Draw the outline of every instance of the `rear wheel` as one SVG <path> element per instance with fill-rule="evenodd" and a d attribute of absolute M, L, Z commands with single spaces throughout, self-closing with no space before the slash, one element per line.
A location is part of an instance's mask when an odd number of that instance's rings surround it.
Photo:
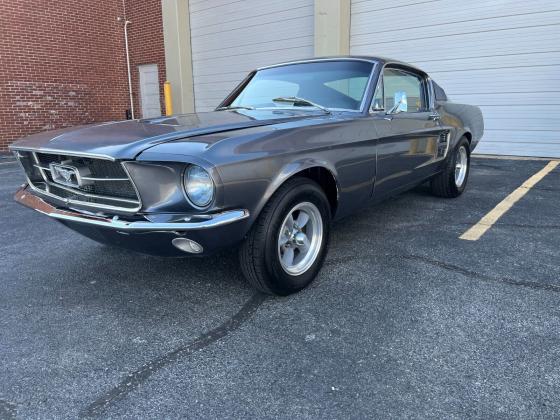
<path fill-rule="evenodd" d="M 322 189 L 314 181 L 304 178 L 294 178 L 282 186 L 271 198 L 261 213 L 240 249 L 240 261 L 242 270 L 246 278 L 251 285 L 261 291 L 269 294 L 286 295 L 297 292 L 307 286 L 315 278 L 321 267 L 327 251 L 331 217 L 329 202 Z"/>
<path fill-rule="evenodd" d="M 448 157 L 444 171 L 431 180 L 431 189 L 433 194 L 441 197 L 452 198 L 457 197 L 462 194 L 466 187 L 470 168 L 470 146 L 467 139 L 463 137 Z"/>

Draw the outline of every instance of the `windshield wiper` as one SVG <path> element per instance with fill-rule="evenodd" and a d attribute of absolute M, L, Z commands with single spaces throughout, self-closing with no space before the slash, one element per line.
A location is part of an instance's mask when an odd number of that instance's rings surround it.
<path fill-rule="evenodd" d="M 217 108 L 216 107 L 216 111 L 227 110 L 245 109 L 248 110 L 255 110 L 255 108 L 254 107 L 246 106 L 225 106 Z"/>
<path fill-rule="evenodd" d="M 325 107 L 304 98 L 293 96 L 289 97 L 279 97 L 271 100 L 274 102 L 280 102 L 293 103 L 294 106 L 311 106 L 320 109 L 329 114 L 332 112 Z"/>

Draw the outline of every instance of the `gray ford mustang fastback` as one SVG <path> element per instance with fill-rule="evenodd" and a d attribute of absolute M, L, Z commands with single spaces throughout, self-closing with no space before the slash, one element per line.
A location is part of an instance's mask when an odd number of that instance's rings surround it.
<path fill-rule="evenodd" d="M 251 285 L 267 293 L 286 295 L 306 287 L 319 272 L 327 251 L 331 222 L 367 205 L 428 181 L 435 196 L 456 197 L 464 191 L 469 173 L 470 155 L 483 133 L 483 116 L 477 107 L 449 102 L 444 91 L 425 72 L 401 62 L 377 57 L 334 57 L 279 64 L 255 70 L 212 112 L 90 125 L 37 134 L 18 141 L 11 146 L 25 172 L 28 181 L 14 196 L 19 203 L 34 209 L 94 240 L 151 254 L 171 256 L 204 255 L 225 247 L 238 246 L 242 271 Z"/>

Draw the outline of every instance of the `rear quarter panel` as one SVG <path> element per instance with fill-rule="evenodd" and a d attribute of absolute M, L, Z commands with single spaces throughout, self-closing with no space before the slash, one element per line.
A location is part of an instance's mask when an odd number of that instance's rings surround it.
<path fill-rule="evenodd" d="M 451 148 L 455 145 L 466 132 L 470 133 L 472 138 L 471 143 L 471 153 L 484 135 L 484 122 L 481 110 L 476 106 L 445 101 L 438 101 L 437 106 L 437 110 L 441 117 L 441 124 L 451 129 L 453 133 Z"/>

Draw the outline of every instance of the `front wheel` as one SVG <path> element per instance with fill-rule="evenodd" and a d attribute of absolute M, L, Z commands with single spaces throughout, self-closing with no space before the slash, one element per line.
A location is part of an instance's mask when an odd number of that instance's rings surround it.
<path fill-rule="evenodd" d="M 452 198 L 457 197 L 462 194 L 466 187 L 470 168 L 470 146 L 467 138 L 462 137 L 455 148 L 448 157 L 444 170 L 431 180 L 431 189 L 433 194 L 441 197 Z"/>
<path fill-rule="evenodd" d="M 242 270 L 246 278 L 251 285 L 264 293 L 280 295 L 286 295 L 297 292 L 310 284 L 320 270 L 327 251 L 329 237 L 331 216 L 329 202 L 320 186 L 313 181 L 305 178 L 294 178 L 282 186 L 271 198 L 259 216 L 240 249 L 240 261 Z"/>

